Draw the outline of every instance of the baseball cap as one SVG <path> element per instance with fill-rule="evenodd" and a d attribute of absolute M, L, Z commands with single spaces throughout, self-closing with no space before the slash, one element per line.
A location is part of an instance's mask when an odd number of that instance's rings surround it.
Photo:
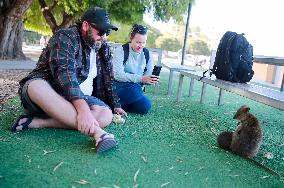
<path fill-rule="evenodd" d="M 91 7 L 93 8 L 89 8 L 83 15 L 82 14 L 81 21 L 86 21 L 95 25 L 100 31 L 104 31 L 106 32 L 112 30 L 118 31 L 118 28 L 110 23 L 109 16 L 105 9 L 98 7 Z"/>

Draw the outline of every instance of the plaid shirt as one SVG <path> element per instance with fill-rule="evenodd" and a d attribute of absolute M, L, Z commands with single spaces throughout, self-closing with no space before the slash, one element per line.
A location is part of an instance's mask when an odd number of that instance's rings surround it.
<path fill-rule="evenodd" d="M 70 102 L 77 99 L 84 99 L 85 95 L 80 89 L 79 85 L 87 78 L 90 68 L 89 57 L 91 49 L 87 46 L 81 36 L 77 26 L 73 26 L 67 29 L 62 29 L 55 33 L 53 37 L 49 41 L 48 45 L 43 50 L 36 67 L 27 77 L 20 81 L 20 90 L 25 82 L 34 78 L 41 78 L 47 81 L 52 87 L 57 92 Z M 113 88 L 113 75 L 112 70 L 111 57 L 106 58 L 104 53 L 106 48 L 104 50 L 100 50 L 97 54 L 97 76 L 94 82 L 93 95 L 97 97 L 106 103 L 112 108 L 119 108 L 120 106 L 118 97 Z"/>

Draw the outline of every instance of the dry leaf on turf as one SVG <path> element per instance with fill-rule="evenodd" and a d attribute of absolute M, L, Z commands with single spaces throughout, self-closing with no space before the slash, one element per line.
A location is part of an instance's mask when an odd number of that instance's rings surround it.
<path fill-rule="evenodd" d="M 51 151 L 43 150 L 44 153 L 42 154 L 45 155 L 50 153 L 54 153 L 56 150 Z"/>
<path fill-rule="evenodd" d="M 140 167 L 136 172 L 133 179 L 134 181 L 135 184 L 137 181 L 137 177 L 140 171 Z"/>
<path fill-rule="evenodd" d="M 59 164 L 54 167 L 53 172 L 57 170 L 63 163 L 64 162 L 60 162 Z"/>
<path fill-rule="evenodd" d="M 171 182 L 167 182 L 165 183 L 160 186 L 161 188 L 169 184 Z"/>
<path fill-rule="evenodd" d="M 273 157 L 273 153 L 269 152 L 268 152 L 264 154 L 264 157 L 268 159 L 272 159 Z"/>
<path fill-rule="evenodd" d="M 82 184 L 80 185 L 91 184 L 87 181 L 82 179 L 78 181 L 74 181 L 77 183 Z"/>
<path fill-rule="evenodd" d="M 144 162 L 147 163 L 147 160 L 145 156 L 144 158 L 143 154 L 141 157 Z"/>

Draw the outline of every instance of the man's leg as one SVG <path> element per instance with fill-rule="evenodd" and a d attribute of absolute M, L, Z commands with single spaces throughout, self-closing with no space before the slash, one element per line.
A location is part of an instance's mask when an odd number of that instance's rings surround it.
<path fill-rule="evenodd" d="M 28 86 L 28 92 L 29 98 L 43 110 L 51 118 L 45 119 L 34 117 L 32 121 L 29 125 L 29 128 L 52 128 L 77 129 L 77 114 L 76 110 L 72 104 L 57 93 L 54 90 L 46 81 L 42 80 L 35 80 L 30 82 Z M 102 128 L 106 126 L 111 123 L 112 117 L 111 110 L 104 107 L 95 105 L 90 108 L 92 112 Z M 25 122 L 28 119 L 24 118 L 19 121 L 19 125 Z M 23 127 L 19 126 L 16 130 L 20 130 Z M 101 127 L 96 127 L 99 129 Z"/>
<path fill-rule="evenodd" d="M 103 128 L 109 125 L 112 121 L 113 116 L 112 112 L 109 108 L 101 106 L 95 105 L 94 105 L 90 107 L 91 111 L 95 118 L 98 122 L 101 128 Z"/>

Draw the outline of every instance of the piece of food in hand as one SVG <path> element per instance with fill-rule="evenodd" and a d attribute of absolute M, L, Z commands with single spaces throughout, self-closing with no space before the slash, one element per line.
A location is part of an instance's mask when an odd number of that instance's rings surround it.
<path fill-rule="evenodd" d="M 125 123 L 125 119 L 120 116 L 122 115 L 114 114 L 113 118 L 113 122 L 116 123 Z"/>

